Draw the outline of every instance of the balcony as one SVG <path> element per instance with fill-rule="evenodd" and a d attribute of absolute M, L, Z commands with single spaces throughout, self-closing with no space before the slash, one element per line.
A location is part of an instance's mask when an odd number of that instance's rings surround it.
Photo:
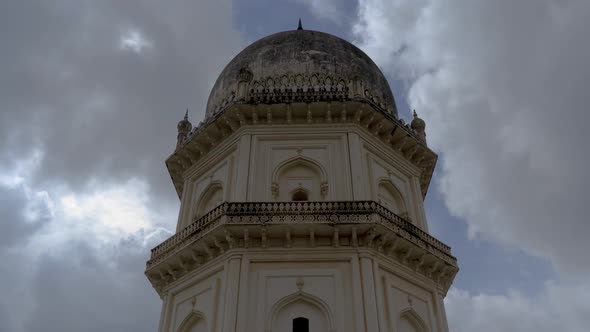
<path fill-rule="evenodd" d="M 393 213 L 375 201 L 324 201 L 320 202 L 225 202 L 215 208 L 153 249 L 146 267 L 146 273 L 155 286 L 169 283 L 231 249 L 268 248 L 316 248 L 322 247 L 345 248 L 368 248 L 395 259 L 401 263 L 445 285 L 447 290 L 458 269 L 456 259 L 451 253 L 451 248 L 408 221 Z"/>

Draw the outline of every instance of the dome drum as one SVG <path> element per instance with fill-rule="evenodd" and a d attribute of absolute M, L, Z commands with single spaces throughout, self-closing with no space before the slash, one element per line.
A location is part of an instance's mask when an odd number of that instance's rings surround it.
<path fill-rule="evenodd" d="M 318 74 L 306 75 L 296 74 L 298 75 L 284 75 L 280 77 L 268 77 L 259 81 L 250 81 L 245 79 L 238 81 L 236 89 L 226 92 L 227 97 L 222 99 L 214 106 L 211 115 L 219 114 L 229 107 L 236 104 L 267 104 L 290 103 L 308 103 L 338 101 L 355 101 L 364 102 L 370 105 L 377 111 L 396 116 L 390 105 L 385 104 L 383 96 L 374 95 L 368 89 L 364 89 L 366 85 L 357 75 L 352 81 Z M 240 77 L 251 77 L 248 70 L 244 69 Z"/>

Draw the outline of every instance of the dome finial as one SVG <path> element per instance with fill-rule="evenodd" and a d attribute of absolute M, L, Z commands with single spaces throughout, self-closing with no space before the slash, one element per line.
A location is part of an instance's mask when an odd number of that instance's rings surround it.
<path fill-rule="evenodd" d="M 301 18 L 299 18 L 298 23 L 297 31 L 298 30 L 303 30 L 302 25 Z"/>
<path fill-rule="evenodd" d="M 184 120 L 188 121 L 188 108 L 187 108 L 184 118 Z"/>

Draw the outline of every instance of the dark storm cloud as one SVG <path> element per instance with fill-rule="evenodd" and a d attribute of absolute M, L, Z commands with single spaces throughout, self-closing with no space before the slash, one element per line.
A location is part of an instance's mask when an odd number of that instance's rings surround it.
<path fill-rule="evenodd" d="M 578 253 L 589 250 L 585 238 L 590 232 L 590 226 L 586 221 L 587 190 L 590 182 L 585 166 L 590 160 L 586 126 L 590 118 L 586 111 L 587 88 L 590 83 L 590 70 L 587 64 L 590 52 L 586 36 L 590 7 L 585 1 L 565 1 L 558 5 L 550 1 L 537 1 L 512 3 L 464 1 L 450 7 L 434 1 L 410 2 L 409 1 L 364 1 L 359 12 L 360 18 L 355 28 L 369 54 L 386 64 L 391 74 L 407 78 L 410 83 L 408 101 L 427 121 L 429 144 L 443 154 L 440 163 L 441 176 L 438 185 L 449 211 L 467 222 L 471 234 L 521 248 L 534 255 L 548 258 L 564 277 L 590 271 L 590 256 L 579 257 Z"/>
<path fill-rule="evenodd" d="M 178 202 L 163 161 L 174 149 L 177 123 L 188 106 L 193 124 L 202 118 L 210 88 L 223 66 L 242 47 L 240 37 L 232 28 L 232 3 L 228 1 L 113 1 L 0 1 L 0 261 L 0 294 L 0 331 L 20 332 L 39 331 L 156 331 L 161 303 L 143 273 L 150 249 L 170 234 L 155 223 L 173 228 L 175 214 L 162 215 Z M 101 188 L 108 194 L 119 187 L 136 195 L 115 209 L 144 219 L 129 224 L 144 226 L 131 235 L 110 224 L 112 216 Z M 95 212 L 64 211 L 65 199 L 104 210 L 106 216 L 94 218 Z M 139 191 L 147 190 L 145 202 Z M 91 205 L 94 196 L 98 205 Z M 33 160 L 24 168 L 23 162 Z"/>
<path fill-rule="evenodd" d="M 502 294 L 470 294 L 455 287 L 446 299 L 450 328 L 455 331 L 553 331 L 558 328 L 569 331 L 588 331 L 590 304 L 590 284 L 587 279 L 590 268 L 589 243 L 590 225 L 587 221 L 588 190 L 590 179 L 586 166 L 590 160 L 587 101 L 590 78 L 590 47 L 587 36 L 590 8 L 588 1 L 456 1 L 451 5 L 439 1 L 365 0 L 359 2 L 359 18 L 354 29 L 364 48 L 392 74 L 409 81 L 408 102 L 426 120 L 429 145 L 441 153 L 439 168 L 441 175 L 435 183 L 451 213 L 466 221 L 471 237 L 489 240 L 500 247 L 515 248 L 550 261 L 559 278 L 556 282 L 546 280 L 543 289 L 533 296 L 525 296 L 516 289 Z"/>
<path fill-rule="evenodd" d="M 191 108 L 192 119 L 197 122 L 202 116 L 209 90 L 216 75 L 239 46 L 239 41 L 231 29 L 231 8 L 229 3 L 137 1 L 26 2 L 2 2 L 0 9 L 0 39 L 3 45 L 0 60 L 3 74 L 0 83 L 0 142 L 0 158 L 16 158 L 30 153 L 33 146 L 43 150 L 43 162 L 36 179 L 43 181 L 56 181 L 75 186 L 84 185 L 88 180 L 113 181 L 139 174 L 146 176 L 159 191 L 172 198 L 172 189 L 162 161 L 171 153 L 175 143 L 175 126 L 187 107 Z M 122 39 L 140 36 L 139 43 L 147 45 L 139 50 L 122 45 Z"/>
<path fill-rule="evenodd" d="M 10 186 L 6 186 L 0 183 L 0 252 L 4 249 L 8 249 L 25 244 L 31 236 L 35 234 L 45 225 L 50 221 L 52 212 L 47 200 L 46 193 L 42 192 L 32 193 L 25 185 L 19 184 Z"/>
<path fill-rule="evenodd" d="M 33 284 L 32 300 L 35 304 L 34 309 L 25 324 L 25 331 L 101 331 L 156 331 L 159 315 L 160 304 L 142 272 L 149 250 L 156 242 L 143 243 L 143 233 L 120 241 L 109 248 L 95 249 L 82 241 L 71 243 L 61 249 L 59 255 L 46 254 L 40 257 L 36 275 Z"/>

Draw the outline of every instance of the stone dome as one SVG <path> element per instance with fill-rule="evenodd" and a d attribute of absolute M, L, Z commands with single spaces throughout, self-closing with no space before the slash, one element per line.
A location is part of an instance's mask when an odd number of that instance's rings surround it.
<path fill-rule="evenodd" d="M 210 118 L 236 103 L 271 104 L 280 103 L 354 100 L 367 102 L 377 110 L 397 116 L 397 112 L 394 97 L 387 81 L 378 66 L 361 50 L 347 41 L 332 35 L 316 31 L 298 30 L 280 32 L 263 38 L 253 43 L 240 52 L 224 69 L 213 86 L 207 105 L 206 117 Z"/>
<path fill-rule="evenodd" d="M 413 112 L 413 119 L 411 122 L 411 128 L 415 130 L 419 130 L 423 131 L 425 128 L 425 122 L 423 119 L 419 118 L 415 110 Z"/>

